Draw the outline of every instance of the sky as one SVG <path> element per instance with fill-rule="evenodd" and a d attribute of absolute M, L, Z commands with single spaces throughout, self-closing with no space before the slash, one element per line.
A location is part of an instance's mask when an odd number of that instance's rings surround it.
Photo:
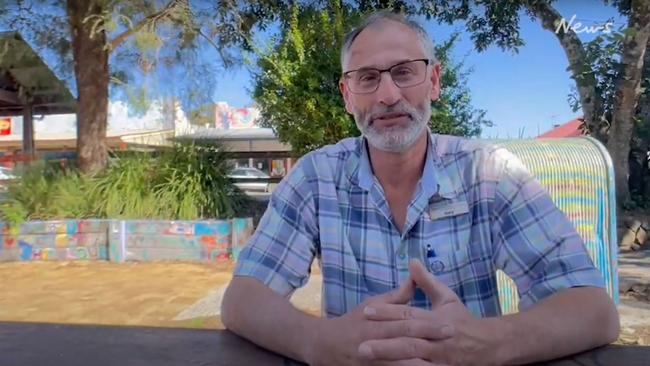
<path fill-rule="evenodd" d="M 422 22 L 434 41 L 445 40 L 457 29 L 462 35 L 453 53 L 456 60 L 464 59 L 465 65 L 474 69 L 468 77 L 468 87 L 471 92 L 473 107 L 488 111 L 486 116 L 495 126 L 483 129 L 482 138 L 505 138 L 534 137 L 551 129 L 556 124 L 562 124 L 581 116 L 580 112 L 572 112 L 568 99 L 573 82 L 567 69 L 568 63 L 566 56 L 554 34 L 542 28 L 540 23 L 523 16 L 520 31 L 526 44 L 517 53 L 505 52 L 494 46 L 481 53 L 476 52 L 467 32 L 463 31 L 462 23 L 451 26 L 438 24 L 434 22 Z M 614 8 L 604 6 L 602 1 L 590 0 L 561 1 L 555 3 L 556 9 L 568 20 L 576 14 L 574 23 L 580 21 L 585 25 L 601 25 L 614 17 L 615 29 L 623 23 Z M 253 102 L 249 92 L 253 87 L 247 68 L 240 68 L 218 78 L 214 95 L 214 101 L 224 101 L 233 106 L 242 107 L 250 106 Z M 587 40 L 593 39 L 597 34 L 580 33 L 580 38 Z"/>
<path fill-rule="evenodd" d="M 501 50 L 495 45 L 480 53 L 475 50 L 469 34 L 463 28 L 463 22 L 449 26 L 419 19 L 434 41 L 439 43 L 447 39 L 456 30 L 462 35 L 452 53 L 455 61 L 463 60 L 466 67 L 474 69 L 467 79 L 467 85 L 472 95 L 472 105 L 476 108 L 486 110 L 486 118 L 492 121 L 494 126 L 484 128 L 481 138 L 505 138 L 534 137 L 551 129 L 554 125 L 566 123 L 582 114 L 573 112 L 567 100 L 574 82 L 567 71 L 568 61 L 554 33 L 546 30 L 535 20 L 522 16 L 520 26 L 521 36 L 526 43 L 517 53 Z M 247 107 L 253 104 L 250 91 L 253 87 L 250 73 L 244 65 L 217 73 L 212 98 L 213 102 L 225 102 L 234 107 Z M 587 26 L 601 25 L 614 18 L 614 30 L 624 23 L 614 8 L 604 6 L 601 0 L 558 0 L 553 5 L 568 20 L 575 15 L 575 19 Z M 75 128 L 74 115 L 53 119 L 49 116 L 47 123 L 35 121 L 36 133 L 55 130 L 61 133 L 68 133 Z M 156 127 L 143 122 L 136 123 L 128 116 L 109 120 L 109 130 L 117 131 Z M 167 78 L 144 80 L 157 86 L 153 89 L 172 91 L 176 83 Z M 269 41 L 272 30 L 257 37 L 260 46 Z M 201 57 L 210 60 L 217 59 L 215 52 L 208 49 Z M 580 33 L 582 41 L 592 39 L 599 34 Z M 44 54 L 44 60 L 52 67 L 57 65 L 55 59 Z M 70 78 L 66 81 L 70 86 L 74 81 Z M 115 112 L 116 117 L 123 114 Z"/>

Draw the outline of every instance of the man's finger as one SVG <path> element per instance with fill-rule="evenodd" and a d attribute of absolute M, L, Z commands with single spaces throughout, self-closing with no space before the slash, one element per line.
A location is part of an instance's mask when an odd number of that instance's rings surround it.
<path fill-rule="evenodd" d="M 422 339 L 405 337 L 380 340 L 371 340 L 363 342 L 359 345 L 358 350 L 359 357 L 366 360 L 379 361 L 393 361 L 417 359 L 429 359 L 431 355 L 436 353 L 436 348 L 441 348 L 442 344 L 436 344 Z"/>
<path fill-rule="evenodd" d="M 431 340 L 444 340 L 453 337 L 455 333 L 455 328 L 442 320 L 434 319 L 429 320 L 413 319 L 409 320 L 393 321 L 381 321 L 371 323 L 371 327 L 366 339 L 387 339 L 403 337 L 410 337 Z"/>
<path fill-rule="evenodd" d="M 414 281 L 409 277 L 405 283 L 404 283 L 398 288 L 383 294 L 381 294 L 370 299 L 369 300 L 369 304 L 379 303 L 396 304 L 406 304 L 411 301 L 415 294 L 416 287 Z"/>
<path fill-rule="evenodd" d="M 387 361 L 378 361 L 370 362 L 369 365 L 374 366 L 448 366 L 446 365 L 436 364 L 420 359 L 407 359 L 409 360 Z"/>
<path fill-rule="evenodd" d="M 433 317 L 433 313 L 431 311 L 406 305 L 398 304 L 391 304 L 375 303 L 365 307 L 364 312 L 366 319 L 379 321 L 398 320 L 421 319 L 429 319 Z"/>
<path fill-rule="evenodd" d="M 439 306 L 448 302 L 459 301 L 455 293 L 448 287 L 437 279 L 430 273 L 426 269 L 420 261 L 416 260 L 412 260 L 409 264 L 409 268 L 411 277 L 417 286 L 420 287 L 430 300 L 434 309 Z"/>

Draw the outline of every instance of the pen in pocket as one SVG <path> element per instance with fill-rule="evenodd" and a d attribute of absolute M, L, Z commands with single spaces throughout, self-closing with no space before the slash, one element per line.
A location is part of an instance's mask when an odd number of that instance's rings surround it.
<path fill-rule="evenodd" d="M 433 260 L 436 256 L 436 255 L 435 251 L 431 245 L 432 244 L 427 244 L 426 247 L 426 263 L 429 269 L 431 270 L 432 268 L 432 264 Z"/>

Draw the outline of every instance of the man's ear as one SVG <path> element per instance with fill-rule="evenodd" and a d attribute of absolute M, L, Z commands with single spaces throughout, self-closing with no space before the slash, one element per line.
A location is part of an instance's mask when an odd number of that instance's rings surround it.
<path fill-rule="evenodd" d="M 350 96 L 350 92 L 347 87 L 342 77 L 339 81 L 339 88 L 344 100 L 345 104 L 345 108 L 348 113 L 353 114 L 351 106 Z"/>
<path fill-rule="evenodd" d="M 442 72 L 440 63 L 436 63 L 436 64 L 432 66 L 431 81 L 432 86 L 431 95 L 431 100 L 434 101 L 438 100 L 440 97 L 440 90 L 441 86 L 440 83 L 440 77 Z"/>

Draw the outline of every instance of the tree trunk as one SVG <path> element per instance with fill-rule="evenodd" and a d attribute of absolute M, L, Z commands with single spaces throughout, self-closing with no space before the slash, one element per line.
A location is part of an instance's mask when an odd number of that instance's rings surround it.
<path fill-rule="evenodd" d="M 648 160 L 648 151 L 650 151 L 650 39 L 646 46 L 644 61 L 644 70 L 642 73 L 642 80 L 648 79 L 644 84 L 642 81 L 642 88 L 644 85 L 646 89 L 641 96 L 637 108 L 637 117 L 641 120 L 642 133 L 638 135 L 642 142 L 642 149 L 644 153 L 644 162 L 643 166 L 644 186 L 643 196 L 647 199 L 650 198 L 650 163 Z"/>
<path fill-rule="evenodd" d="M 596 82 L 594 74 L 584 64 L 584 47 L 573 30 L 565 31 L 559 27 L 561 16 L 547 1 L 528 0 L 527 6 L 542 22 L 543 27 L 555 33 L 567 55 L 572 73 L 576 81 L 585 121 L 591 135 L 606 143 L 614 165 L 617 197 L 619 207 L 630 199 L 628 180 L 629 174 L 629 159 L 631 140 L 634 127 L 634 118 L 640 94 L 640 85 L 644 54 L 650 31 L 650 3 L 646 0 L 632 0 L 629 27 L 636 31 L 624 41 L 621 63 L 621 77 L 617 83 L 612 119 L 608 126 L 602 115 L 602 100 L 596 93 Z"/>
<path fill-rule="evenodd" d="M 632 134 L 634 129 L 634 120 L 641 91 L 641 84 L 646 46 L 650 38 L 650 3 L 646 0 L 632 1 L 632 8 L 628 28 L 636 31 L 624 39 L 621 60 L 621 76 L 617 82 L 612 115 L 612 121 L 607 146 L 612 158 L 615 170 L 617 198 L 618 202 L 622 204 L 630 200 L 630 194 L 628 182 L 629 170 L 629 158 Z"/>
<path fill-rule="evenodd" d="M 78 93 L 77 116 L 77 151 L 79 168 L 85 173 L 95 173 L 102 170 L 106 167 L 108 158 L 106 137 L 108 106 L 109 77 L 108 58 L 109 54 L 106 45 L 106 34 L 102 31 L 92 30 L 96 20 L 93 16 L 101 16 L 103 8 L 98 0 L 67 0 L 67 10 L 69 22 L 71 27 L 75 74 Z"/>
<path fill-rule="evenodd" d="M 641 76 L 642 80 L 642 87 L 645 87 L 645 89 L 640 97 L 638 107 L 637 115 L 645 126 L 650 126 L 650 38 L 646 45 L 644 59 L 644 68 Z M 646 139 L 646 143 L 650 143 L 650 139 Z M 643 81 L 644 79 L 647 79 L 644 84 Z"/>
<path fill-rule="evenodd" d="M 528 9 L 540 20 L 544 28 L 554 33 L 559 41 L 567 57 L 572 74 L 572 78 L 575 80 L 582 109 L 584 121 L 591 135 L 602 141 L 606 141 L 607 131 L 608 125 L 603 121 L 602 114 L 602 100 L 596 92 L 596 79 L 594 74 L 585 63 L 585 51 L 582 43 L 575 32 L 569 29 L 566 30 L 560 26 L 563 16 L 546 1 L 527 0 L 525 4 Z"/>

